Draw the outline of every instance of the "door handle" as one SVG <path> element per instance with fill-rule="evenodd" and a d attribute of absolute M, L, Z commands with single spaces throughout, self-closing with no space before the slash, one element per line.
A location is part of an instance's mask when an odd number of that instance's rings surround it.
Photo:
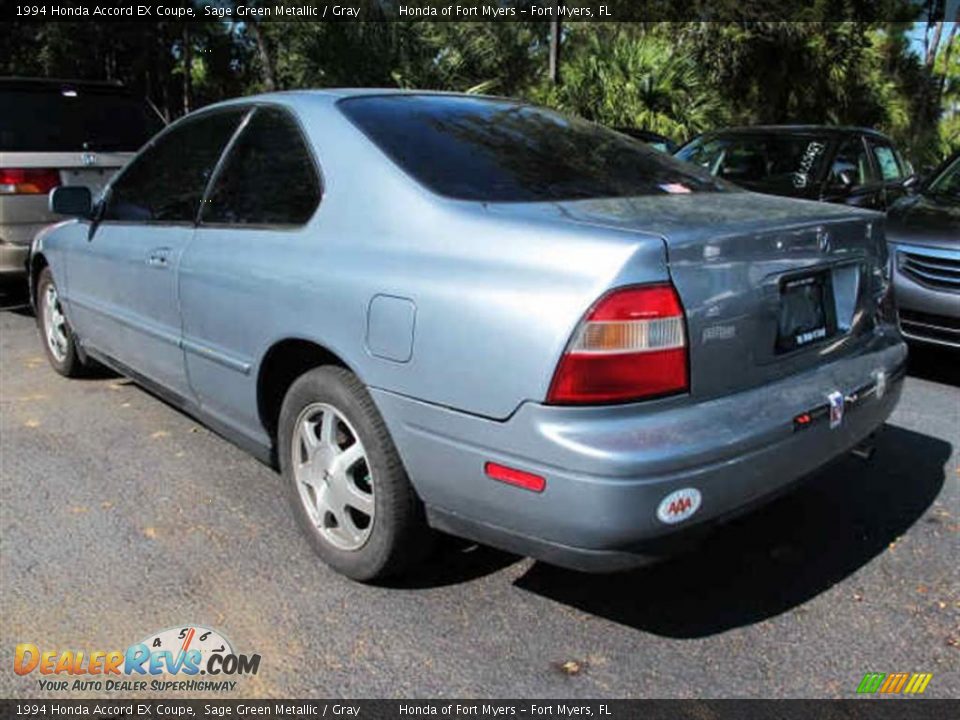
<path fill-rule="evenodd" d="M 155 248 L 149 251 L 146 262 L 148 266 L 163 269 L 169 266 L 169 257 L 171 253 L 171 248 Z"/>

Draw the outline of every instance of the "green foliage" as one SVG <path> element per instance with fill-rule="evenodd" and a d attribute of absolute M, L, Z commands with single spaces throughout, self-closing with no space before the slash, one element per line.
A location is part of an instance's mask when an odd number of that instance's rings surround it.
<path fill-rule="evenodd" d="M 828 123 L 866 125 L 889 132 L 918 165 L 929 165 L 960 145 L 960 50 L 956 36 L 945 32 L 937 56 L 928 64 L 911 49 L 907 34 L 916 15 L 904 0 L 883 0 L 887 17 L 901 22 L 829 22 L 861 7 L 867 0 L 820 0 L 806 5 L 810 22 L 687 22 L 604 23 L 566 22 L 563 26 L 559 85 L 546 79 L 549 22 L 272 22 L 255 24 L 228 20 L 204 23 L 7 23 L 0 33 L 0 75 L 67 77 L 121 81 L 150 98 L 170 118 L 213 101 L 267 90 L 335 86 L 370 86 L 440 89 L 525 97 L 611 125 L 644 128 L 681 140 L 706 129 L 729 124 L 784 123 Z M 719 20 L 753 12 L 767 0 L 704 2 L 704 12 Z M 366 18 L 376 18 L 379 5 L 372 0 Z"/>
<path fill-rule="evenodd" d="M 942 101 L 943 115 L 938 125 L 937 142 L 938 155 L 942 157 L 960 149 L 960 47 L 952 47 L 948 45 L 941 50 L 937 57 L 935 65 L 936 74 L 943 78 L 943 90 Z"/>
<path fill-rule="evenodd" d="M 723 123 L 725 114 L 721 95 L 707 84 L 705 71 L 696 60 L 665 38 L 652 35 L 634 37 L 624 31 L 615 34 L 591 32 L 573 51 L 563 67 L 563 84 L 557 88 L 540 84 L 531 94 L 536 99 L 607 125 L 648 129 L 675 138 L 684 138 Z"/>
<path fill-rule="evenodd" d="M 274 57 L 278 88 L 345 86 L 350 87 L 398 87 L 465 91 L 481 86 L 486 93 L 513 94 L 520 92 L 537 73 L 537 48 L 547 31 L 542 23 L 467 23 L 410 21 L 406 22 L 297 23 L 264 23 L 259 27 Z"/>

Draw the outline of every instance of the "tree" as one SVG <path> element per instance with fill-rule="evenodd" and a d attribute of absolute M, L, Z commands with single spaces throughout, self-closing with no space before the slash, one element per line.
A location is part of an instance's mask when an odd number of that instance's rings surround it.
<path fill-rule="evenodd" d="M 558 87 L 543 87 L 532 95 L 537 99 L 604 124 L 648 129 L 678 139 L 686 138 L 723 123 L 725 110 L 719 96 L 705 82 L 706 74 L 698 63 L 664 38 L 648 34 L 636 36 L 628 32 L 612 32 L 590 28 L 573 28 L 568 39 L 563 84 Z"/>
<path fill-rule="evenodd" d="M 364 86 L 440 89 L 528 97 L 608 124 L 647 127 L 678 139 L 724 124 L 804 122 L 868 125 L 887 131 L 921 165 L 933 163 L 958 142 L 958 18 L 945 18 L 946 0 L 925 0 L 912 6 L 905 0 L 819 0 L 804 5 L 810 22 L 729 20 L 771 3 L 767 0 L 701 0 L 712 22 L 695 22 L 677 12 L 678 22 L 607 23 L 591 22 L 553 24 L 553 47 L 563 46 L 563 83 L 550 82 L 551 23 L 539 21 L 479 22 L 382 21 L 387 0 L 369 0 L 361 22 L 259 22 L 239 18 L 202 22 L 10 22 L 0 29 L 0 74 L 119 81 L 152 100 L 168 119 L 217 100 L 263 91 L 309 87 Z M 884 22 L 834 22 L 843 13 L 864 5 L 883 8 Z M 910 34 L 922 27 L 922 53 L 916 53 Z M 794 13 L 802 0 L 783 0 Z M 628 0 L 610 0 L 611 4 L 629 9 Z M 234 0 L 219 0 L 218 5 L 236 7 Z M 462 6 L 483 0 L 461 0 Z M 270 0 L 271 5 L 296 0 Z"/>

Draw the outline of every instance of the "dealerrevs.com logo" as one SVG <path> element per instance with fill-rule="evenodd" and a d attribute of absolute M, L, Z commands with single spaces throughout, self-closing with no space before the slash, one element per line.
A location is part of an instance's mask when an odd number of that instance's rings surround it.
<path fill-rule="evenodd" d="M 17 675 L 25 676 L 38 673 L 38 689 L 48 691 L 232 691 L 238 682 L 229 678 L 257 674 L 261 658 L 259 654 L 237 654 L 227 639 L 215 630 L 197 625 L 187 625 L 154 633 L 122 650 L 48 650 L 31 643 L 21 643 L 15 647 L 14 670 Z"/>

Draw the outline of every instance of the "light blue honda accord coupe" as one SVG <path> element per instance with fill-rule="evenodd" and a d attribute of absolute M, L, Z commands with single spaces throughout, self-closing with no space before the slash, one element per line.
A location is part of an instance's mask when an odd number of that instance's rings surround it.
<path fill-rule="evenodd" d="M 294 514 L 322 560 L 342 573 L 365 582 L 401 572 L 426 555 L 432 528 L 567 567 L 591 570 L 624 569 L 676 551 L 720 520 L 765 501 L 837 456 L 865 446 L 900 398 L 906 350 L 897 325 L 881 214 L 745 192 L 600 126 L 511 100 L 435 93 L 364 90 L 326 90 L 271 94 L 225 102 L 193 113 L 159 133 L 93 202 L 86 188 L 62 187 L 50 193 L 54 211 L 75 216 L 38 234 L 30 260 L 32 293 L 45 350 L 55 371 L 73 377 L 96 360 L 134 379 L 281 470 Z"/>

